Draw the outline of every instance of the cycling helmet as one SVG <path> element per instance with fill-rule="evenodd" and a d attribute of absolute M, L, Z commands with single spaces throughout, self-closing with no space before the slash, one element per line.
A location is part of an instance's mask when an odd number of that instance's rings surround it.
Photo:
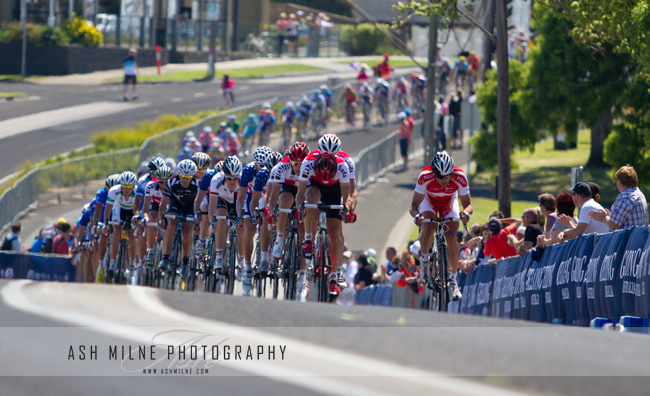
<path fill-rule="evenodd" d="M 105 183 L 106 187 L 109 189 L 116 185 L 120 183 L 120 174 L 114 174 L 107 177 Z"/>
<path fill-rule="evenodd" d="M 370 86 L 367 81 L 364 81 L 362 85 L 362 87 L 366 88 L 370 88 Z"/>
<path fill-rule="evenodd" d="M 120 176 L 120 184 L 123 186 L 134 186 L 137 182 L 137 177 L 133 172 L 129 171 L 124 171 Z"/>
<path fill-rule="evenodd" d="M 240 176 L 242 169 L 242 165 L 239 159 L 235 156 L 228 156 L 223 162 L 222 168 L 224 173 L 230 176 Z"/>
<path fill-rule="evenodd" d="M 300 100 L 300 101 L 304 102 L 308 101 L 308 96 L 306 94 L 302 94 Z"/>
<path fill-rule="evenodd" d="M 327 180 L 331 179 L 335 176 L 337 169 L 337 161 L 335 155 L 331 153 L 324 152 L 317 155 L 314 162 L 314 170 L 316 178 L 323 180 Z"/>
<path fill-rule="evenodd" d="M 253 156 L 255 162 L 259 164 L 264 164 L 267 162 L 267 158 L 272 152 L 272 151 L 269 147 L 265 146 L 260 146 L 255 149 Z"/>
<path fill-rule="evenodd" d="M 226 122 L 221 122 L 220 125 L 221 128 L 225 128 L 228 127 L 228 123 Z"/>
<path fill-rule="evenodd" d="M 262 109 L 271 109 L 271 105 L 267 102 L 265 102 L 264 104 L 263 102 Z"/>
<path fill-rule="evenodd" d="M 83 206 L 82 211 L 82 215 L 90 209 L 90 203 L 87 203 Z"/>
<path fill-rule="evenodd" d="M 165 165 L 158 169 L 158 180 L 161 181 L 165 181 L 171 178 L 173 173 L 171 168 Z"/>
<path fill-rule="evenodd" d="M 188 139 L 195 136 L 193 132 L 194 131 L 188 131 L 186 134 L 186 138 L 188 138 Z"/>
<path fill-rule="evenodd" d="M 321 89 L 315 89 L 313 92 L 313 94 L 317 96 L 322 94 Z"/>
<path fill-rule="evenodd" d="M 330 153 L 337 155 L 339 152 L 341 145 L 341 141 L 336 135 L 332 134 L 326 134 L 321 137 L 318 142 L 318 147 L 321 152 L 325 152 Z"/>
<path fill-rule="evenodd" d="M 256 118 L 255 114 L 251 113 L 249 113 L 247 117 L 247 120 L 255 120 Z"/>
<path fill-rule="evenodd" d="M 234 121 L 236 120 L 236 116 L 234 114 L 230 114 L 229 116 L 228 114 L 228 121 Z"/>
<path fill-rule="evenodd" d="M 325 84 L 324 84 L 320 86 L 320 89 L 323 90 L 327 90 L 328 88 L 329 87 Z"/>
<path fill-rule="evenodd" d="M 181 175 L 186 176 L 193 176 L 195 175 L 197 171 L 197 167 L 194 161 L 187 159 L 186 160 L 182 160 L 178 165 L 178 170 Z"/>
<path fill-rule="evenodd" d="M 297 141 L 287 150 L 287 154 L 292 161 L 302 161 L 306 158 L 309 153 L 309 148 L 305 142 L 299 142 Z"/>
<path fill-rule="evenodd" d="M 141 174 L 146 172 L 149 171 L 148 162 L 146 161 L 142 161 L 137 169 L 138 174 Z"/>
<path fill-rule="evenodd" d="M 351 84 L 347 83 L 344 86 L 344 90 L 351 90 L 352 88 Z"/>
<path fill-rule="evenodd" d="M 282 159 L 283 157 L 281 153 L 273 151 L 267 158 L 265 165 L 269 170 L 276 166 Z"/>
<path fill-rule="evenodd" d="M 454 162 L 452 158 L 446 151 L 442 151 L 435 154 L 432 160 L 431 164 L 431 168 L 434 173 L 436 177 L 441 178 L 451 174 L 453 170 L 454 166 Z"/>
<path fill-rule="evenodd" d="M 210 164 L 210 158 L 206 153 L 202 152 L 197 152 L 193 155 L 192 159 L 195 163 L 200 171 L 208 168 Z"/>
<path fill-rule="evenodd" d="M 404 111 L 404 113 L 407 117 L 411 115 L 410 114 L 411 112 L 409 108 L 405 108 L 407 109 L 404 109 L 403 113 Z"/>
<path fill-rule="evenodd" d="M 406 119 L 406 113 L 402 111 L 398 113 L 398 117 L 401 121 L 402 120 Z"/>
<path fill-rule="evenodd" d="M 223 171 L 223 167 L 224 161 L 222 160 L 216 164 L 215 169 L 218 173 L 219 172 Z"/>
<path fill-rule="evenodd" d="M 156 156 L 151 159 L 148 164 L 148 167 L 151 172 L 155 172 L 161 167 L 165 165 L 165 163 L 164 159 L 158 156 Z"/>
<path fill-rule="evenodd" d="M 378 84 L 382 84 L 384 83 L 384 79 L 382 78 L 378 78 L 376 81 L 377 84 L 380 85 Z"/>
<path fill-rule="evenodd" d="M 295 104 L 291 101 L 286 102 L 286 106 L 285 104 L 286 108 L 288 108 L 293 109 L 294 105 Z"/>
<path fill-rule="evenodd" d="M 212 127 L 208 126 L 210 125 L 205 125 L 207 126 L 204 126 L 203 131 L 205 133 L 212 133 L 213 131 Z"/>

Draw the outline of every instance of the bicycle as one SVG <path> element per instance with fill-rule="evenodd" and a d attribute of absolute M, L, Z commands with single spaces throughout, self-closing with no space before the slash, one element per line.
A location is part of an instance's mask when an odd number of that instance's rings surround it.
<path fill-rule="evenodd" d="M 282 142 L 283 147 L 287 147 L 291 144 L 291 140 L 293 125 L 293 120 L 288 120 L 284 122 L 282 132 Z"/>
<path fill-rule="evenodd" d="M 214 220 L 227 220 L 230 226 L 229 233 L 224 252 L 224 267 L 220 276 L 222 279 L 225 278 L 225 294 L 233 295 L 236 278 L 237 245 L 238 238 L 237 235 L 238 217 L 234 216 L 215 216 Z"/>
<path fill-rule="evenodd" d="M 288 227 L 290 231 L 287 235 L 286 240 L 286 247 L 282 261 L 282 266 L 278 268 L 278 271 L 283 279 L 284 295 L 285 300 L 296 300 L 297 278 L 297 274 L 300 267 L 300 257 L 301 253 L 299 235 L 299 221 L 297 217 L 297 210 L 295 207 L 286 209 L 277 208 L 277 213 L 287 213 L 289 217 L 289 222 Z M 273 283 L 273 298 L 275 299 L 279 293 L 279 280 L 280 276 L 275 277 Z"/>
<path fill-rule="evenodd" d="M 233 89 L 228 89 L 223 93 L 226 103 L 226 107 L 230 109 L 234 101 L 234 96 L 232 90 Z"/>
<path fill-rule="evenodd" d="M 158 271 L 156 277 L 158 278 L 157 283 L 161 284 L 163 288 L 172 290 L 181 288 L 182 279 L 177 280 L 177 275 L 182 275 L 177 272 L 181 269 L 177 268 L 182 250 L 182 229 L 185 221 L 192 221 L 194 220 L 193 216 L 186 216 L 166 214 L 164 217 L 168 219 L 174 219 L 178 220 L 177 223 L 168 268 L 164 271 Z"/>
<path fill-rule="evenodd" d="M 297 120 L 296 129 L 296 139 L 294 140 L 305 140 L 307 136 L 309 128 L 310 120 L 310 115 L 308 114 L 302 116 L 302 120 Z"/>
<path fill-rule="evenodd" d="M 363 122 L 364 128 L 368 128 L 367 127 L 370 123 L 370 119 L 372 103 L 369 99 L 363 101 L 362 106 L 363 118 Z"/>
<path fill-rule="evenodd" d="M 203 286 L 201 289 L 205 292 L 209 292 L 213 293 L 216 291 L 217 281 L 217 275 L 213 266 L 215 250 L 215 246 L 216 234 L 215 235 L 216 224 L 213 222 L 210 227 L 210 235 L 205 243 L 202 264 L 202 268 L 199 276 Z"/>
<path fill-rule="evenodd" d="M 422 219 L 422 223 L 436 223 L 436 228 L 434 244 L 430 249 L 431 255 L 428 278 L 426 285 L 432 292 L 429 309 L 437 311 L 447 311 L 449 301 L 450 297 L 448 285 L 449 281 L 449 266 L 446 239 L 444 235 L 448 228 L 446 223 L 453 221 L 461 221 L 461 218 L 451 218 L 439 219 L 432 218 L 428 219 Z M 465 229 L 467 233 L 467 226 L 463 222 Z"/>
<path fill-rule="evenodd" d="M 127 243 L 127 234 L 131 227 L 130 221 L 125 221 L 122 220 L 118 221 L 110 221 L 109 224 L 113 226 L 121 226 L 122 228 L 116 261 L 116 271 L 111 275 L 110 267 L 109 270 L 108 283 L 121 284 L 125 284 L 127 279 L 131 275 L 128 267 L 129 259 L 129 255 Z"/>
<path fill-rule="evenodd" d="M 355 116 L 356 102 L 351 102 L 353 103 L 346 103 L 345 109 L 346 113 L 346 127 L 348 124 L 352 128 L 356 127 L 355 126 Z"/>
<path fill-rule="evenodd" d="M 316 237 L 316 247 L 315 251 L 316 263 L 314 267 L 314 278 L 317 279 L 317 294 L 318 302 L 333 302 L 337 296 L 329 293 L 329 276 L 331 272 L 330 245 L 330 241 L 327 232 L 327 216 L 328 210 L 346 210 L 345 205 L 330 205 L 320 202 L 316 204 L 311 204 L 303 203 L 301 207 L 301 213 L 304 213 L 304 209 L 318 209 L 320 213 L 319 216 L 319 225 Z M 313 256 L 311 260 L 313 266 Z"/>
<path fill-rule="evenodd" d="M 256 292 L 256 297 L 261 298 L 265 297 L 266 283 L 266 274 L 259 272 L 261 260 L 260 233 L 262 224 L 261 215 L 257 207 L 251 217 L 251 221 L 255 222 L 257 230 L 254 243 L 254 247 L 251 260 L 254 266 L 253 269 L 253 282 L 252 287 Z"/>
<path fill-rule="evenodd" d="M 384 98 L 380 98 L 379 101 L 378 106 L 378 110 L 380 118 L 380 122 L 384 121 L 383 122 L 383 126 L 388 124 L 388 118 L 389 116 L 387 110 L 387 106 L 388 98 L 386 97 Z"/>
<path fill-rule="evenodd" d="M 195 224 L 194 234 L 192 247 L 190 252 L 190 256 L 189 273 L 186 280 L 182 278 L 181 286 L 181 290 L 193 292 L 196 288 L 196 283 L 200 276 L 199 260 L 196 254 L 196 248 L 198 244 L 199 238 L 200 223 L 198 220 Z"/>
<path fill-rule="evenodd" d="M 324 115 L 323 114 L 322 109 L 316 106 L 313 113 L 311 127 L 312 125 L 312 138 L 316 139 L 320 138 L 323 128 L 324 128 L 323 123 L 323 119 Z"/>
<path fill-rule="evenodd" d="M 153 247 L 153 261 L 149 265 L 145 265 L 142 271 L 142 275 L 141 276 L 142 280 L 141 285 L 147 286 L 160 287 L 156 284 L 155 269 L 155 263 L 159 263 L 162 259 L 162 243 L 164 235 L 164 229 L 160 228 L 157 228 L 158 233 L 155 241 Z M 150 222 L 146 224 L 149 227 L 158 226 L 158 223 Z"/>

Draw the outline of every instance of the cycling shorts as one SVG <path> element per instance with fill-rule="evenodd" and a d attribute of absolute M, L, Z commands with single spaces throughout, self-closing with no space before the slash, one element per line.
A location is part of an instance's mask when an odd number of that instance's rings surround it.
<path fill-rule="evenodd" d="M 204 197 L 201 202 L 200 207 L 201 208 L 202 208 L 209 205 L 209 195 L 210 195 L 207 191 Z"/>
<path fill-rule="evenodd" d="M 120 221 L 131 222 L 131 220 L 134 214 L 133 210 L 129 210 L 123 209 L 117 205 L 115 205 L 112 210 L 111 222 L 112 221 Z"/>
<path fill-rule="evenodd" d="M 342 196 L 341 193 L 340 183 L 328 186 L 321 185 L 315 182 L 310 179 L 308 183 L 308 187 L 315 187 L 319 189 L 321 194 L 320 201 L 328 205 L 341 205 Z M 327 218 L 333 218 L 337 219 L 342 220 L 341 210 L 329 209 L 327 213 Z"/>
<path fill-rule="evenodd" d="M 231 203 L 226 201 L 220 197 L 218 197 L 217 205 L 217 209 L 222 208 L 226 209 L 228 213 L 228 216 L 237 216 L 236 208 L 236 204 L 235 203 Z"/>
<path fill-rule="evenodd" d="M 419 206 L 418 211 L 421 213 L 429 212 L 433 212 L 435 217 L 444 219 L 449 218 L 458 218 L 460 211 L 459 212 L 458 195 L 456 191 L 447 204 L 440 207 L 434 207 L 430 201 L 429 197 L 425 197 L 421 204 Z"/>
<path fill-rule="evenodd" d="M 291 194 L 295 199 L 295 197 L 297 194 L 297 187 L 293 186 L 288 184 L 282 183 L 281 187 L 280 194 L 287 192 L 291 193 Z"/>
<path fill-rule="evenodd" d="M 251 214 L 250 206 L 252 198 L 252 194 L 248 193 L 247 192 L 246 199 L 244 205 L 243 212 L 244 214 L 249 215 Z M 258 202 L 258 209 L 261 211 L 265 209 L 265 207 L 264 194 L 262 194 Z"/>
<path fill-rule="evenodd" d="M 159 204 L 151 203 L 149 209 L 149 211 L 154 211 L 158 212 L 159 210 Z"/>
<path fill-rule="evenodd" d="M 187 205 L 182 205 L 176 202 L 170 202 L 167 212 L 167 214 L 172 213 L 176 213 L 177 215 L 186 216 L 184 217 L 194 216 L 194 211 L 193 204 Z"/>

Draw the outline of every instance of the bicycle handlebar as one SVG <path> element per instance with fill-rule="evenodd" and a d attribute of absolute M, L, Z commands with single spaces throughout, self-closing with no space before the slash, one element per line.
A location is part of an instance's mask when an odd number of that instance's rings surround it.
<path fill-rule="evenodd" d="M 461 219 L 459 218 L 447 218 L 443 219 L 431 218 L 422 218 L 422 222 L 425 223 L 445 223 L 453 221 L 461 221 Z"/>
<path fill-rule="evenodd" d="M 165 216 L 163 217 L 170 219 L 182 220 L 189 221 L 193 221 L 195 217 L 191 216 L 185 216 L 175 215 L 165 214 Z"/>
<path fill-rule="evenodd" d="M 318 204 L 309 204 L 305 203 L 303 208 L 308 208 L 325 210 L 330 209 L 335 210 L 339 209 L 340 210 L 345 208 L 345 206 L 343 205 L 329 205 L 320 203 Z"/>

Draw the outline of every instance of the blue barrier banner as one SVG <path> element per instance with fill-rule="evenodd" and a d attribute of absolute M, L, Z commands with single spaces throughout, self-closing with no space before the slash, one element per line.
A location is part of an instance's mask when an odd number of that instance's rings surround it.
<path fill-rule="evenodd" d="M 614 292 L 621 297 L 621 314 L 626 315 L 635 316 L 637 311 L 636 306 L 636 297 L 641 295 L 641 288 L 636 281 L 641 268 L 641 257 L 648 238 L 648 231 L 647 227 L 634 227 L 629 236 L 620 265 L 619 269 L 615 275 L 615 288 Z M 620 315 L 615 316 L 617 319 Z"/>
<path fill-rule="evenodd" d="M 490 304 L 496 270 L 495 265 L 481 265 L 474 269 L 477 273 L 475 280 L 476 280 L 476 295 L 474 311 L 474 315 L 489 316 L 490 312 Z"/>
<path fill-rule="evenodd" d="M 595 300 L 596 316 L 617 319 L 623 314 L 622 307 L 622 283 L 616 274 L 618 274 L 627 243 L 631 230 L 620 230 L 613 233 L 606 253 L 599 263 L 595 291 Z"/>
<path fill-rule="evenodd" d="M 636 273 L 635 286 L 635 310 L 636 314 L 633 316 L 642 317 L 650 317 L 650 293 L 649 289 L 650 285 L 650 236 L 646 241 L 646 243 L 643 248 L 639 262 L 639 268 Z"/>
<path fill-rule="evenodd" d="M 467 274 L 466 274 L 462 271 L 458 273 L 457 278 L 457 284 L 462 293 L 465 289 L 464 288 L 466 284 Z M 450 301 L 448 305 L 448 312 L 457 314 L 460 313 L 460 307 L 462 300 L 462 299 L 459 301 Z"/>
<path fill-rule="evenodd" d="M 465 283 L 462 289 L 463 299 L 462 297 L 459 312 L 463 314 L 473 314 L 476 296 L 475 290 L 477 273 L 476 268 L 468 273 L 465 279 Z"/>
<path fill-rule="evenodd" d="M 512 310 L 512 318 L 527 320 L 528 319 L 530 306 L 529 301 L 526 297 L 526 284 L 527 274 L 533 260 L 531 254 L 526 254 L 525 256 L 521 257 L 515 277 L 514 292 L 511 302 Z"/>
<path fill-rule="evenodd" d="M 568 298 L 570 287 L 570 265 L 577 245 L 576 241 L 570 241 L 563 244 L 553 246 L 553 250 L 544 270 L 543 287 L 546 305 L 547 321 L 553 323 L 568 323 L 566 316 L 563 312 L 563 298 Z"/>
<path fill-rule="evenodd" d="M 496 263 L 494 286 L 492 298 L 491 316 L 502 318 L 511 318 L 512 309 L 511 304 L 511 300 L 514 293 L 515 278 L 519 265 L 520 257 L 516 256 L 500 260 Z M 505 312 L 505 302 L 508 302 L 509 311 Z"/>
<path fill-rule="evenodd" d="M 589 315 L 587 300 L 586 285 L 585 280 L 587 270 L 593 253 L 595 242 L 595 234 L 582 235 L 576 240 L 577 244 L 575 256 L 572 262 L 571 277 L 571 281 L 574 285 L 573 301 L 570 307 L 565 306 L 565 310 L 574 312 L 574 319 L 573 323 L 585 326 L 589 326 L 590 322 L 593 317 Z"/>
<path fill-rule="evenodd" d="M 583 282 L 586 299 L 588 314 L 586 315 L 590 318 L 598 317 L 597 313 L 596 291 L 598 279 L 598 271 L 601 263 L 609 251 L 609 246 L 613 239 L 615 234 L 611 234 L 600 235 L 596 235 L 595 240 L 596 242 L 585 272 Z"/>
<path fill-rule="evenodd" d="M 65 281 L 74 282 L 76 279 L 76 266 L 72 265 L 72 261 L 71 257 L 53 255 L 31 254 L 24 254 L 8 252 L 0 252 L 0 278 L 19 279 L 45 280 L 52 281 Z"/>
<path fill-rule="evenodd" d="M 546 312 L 544 291 L 542 290 L 546 264 L 549 260 L 553 250 L 552 248 L 545 248 L 538 260 L 532 260 L 533 256 L 538 257 L 537 249 L 533 249 L 524 256 L 531 256 L 531 262 L 526 275 L 526 301 L 529 305 L 528 316 L 522 318 L 538 322 L 542 322 L 546 321 Z"/>

